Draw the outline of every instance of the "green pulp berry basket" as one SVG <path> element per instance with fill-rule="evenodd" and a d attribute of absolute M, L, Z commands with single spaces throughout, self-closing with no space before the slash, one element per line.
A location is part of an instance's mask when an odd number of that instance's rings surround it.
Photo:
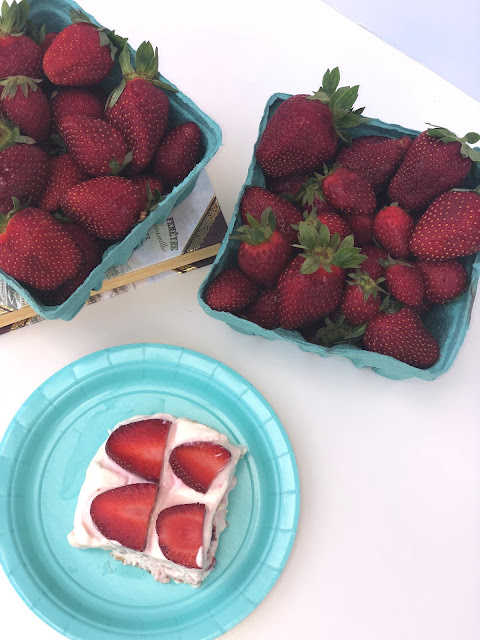
<path fill-rule="evenodd" d="M 462 259 L 469 277 L 469 288 L 454 301 L 443 305 L 436 305 L 424 317 L 425 324 L 440 343 L 440 358 L 433 367 L 423 370 L 401 362 L 391 357 L 367 351 L 357 346 L 341 344 L 328 348 L 307 342 L 299 332 L 280 329 L 266 330 L 251 322 L 230 313 L 214 311 L 205 303 L 205 294 L 213 278 L 226 268 L 237 266 L 237 256 L 240 240 L 230 240 L 231 235 L 241 224 L 240 205 L 245 189 L 251 186 L 265 187 L 265 177 L 255 157 L 255 149 L 268 121 L 280 104 L 290 96 L 286 94 L 274 94 L 267 103 L 259 128 L 259 134 L 246 180 L 241 190 L 227 233 L 211 270 L 199 289 L 199 303 L 207 314 L 226 323 L 237 331 L 250 335 L 257 335 L 271 340 L 280 339 L 296 344 L 300 349 L 326 357 L 337 355 L 345 356 L 358 368 L 370 367 L 377 373 L 385 377 L 397 380 L 415 377 L 427 380 L 434 380 L 450 368 L 464 340 L 468 327 L 480 272 L 480 254 Z M 417 136 L 419 132 L 392 124 L 388 124 L 376 119 L 372 120 L 351 130 L 353 137 L 369 135 L 380 135 L 396 138 L 404 136 Z M 467 182 L 468 187 L 476 187 L 480 181 L 470 177 Z"/>
<path fill-rule="evenodd" d="M 17 281 L 0 270 L 0 275 L 42 318 L 70 320 L 79 312 L 89 297 L 91 291 L 100 288 L 107 272 L 111 267 L 126 263 L 134 251 L 144 240 L 148 231 L 153 225 L 165 222 L 174 207 L 185 199 L 192 192 L 201 171 L 217 152 L 221 143 L 221 131 L 219 126 L 198 108 L 192 100 L 179 91 L 178 93 L 169 92 L 170 106 L 170 124 L 174 125 L 184 121 L 194 121 L 201 129 L 205 154 L 202 159 L 182 182 L 172 190 L 162 202 L 122 240 L 105 250 L 101 264 L 95 268 L 84 282 L 63 304 L 56 306 L 46 306 L 39 303 L 32 294 Z M 72 9 L 81 9 L 77 3 L 66 0 L 32 0 L 30 4 L 30 19 L 38 26 L 45 24 L 48 32 L 57 32 L 71 23 L 69 12 Z M 116 63 L 111 75 L 102 85 L 108 93 L 119 84 L 122 77 L 117 55 Z M 93 17 L 89 16 L 93 23 L 99 24 Z M 174 86 L 170 81 L 160 76 L 165 81 Z"/>

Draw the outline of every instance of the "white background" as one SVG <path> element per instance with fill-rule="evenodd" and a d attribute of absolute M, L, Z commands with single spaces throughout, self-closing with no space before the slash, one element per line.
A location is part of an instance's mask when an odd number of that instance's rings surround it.
<path fill-rule="evenodd" d="M 96 350 L 123 343 L 162 342 L 193 348 L 226 363 L 252 382 L 274 406 L 288 433 L 298 460 L 302 492 L 302 506 L 297 540 L 283 574 L 265 601 L 246 620 L 224 636 L 230 640 L 285 640 L 295 638 L 338 640 L 478 640 L 480 633 L 480 399 L 477 364 L 480 350 L 480 312 L 475 304 L 470 331 L 451 370 L 435 382 L 388 380 L 339 358 L 321 359 L 285 343 L 244 336 L 203 314 L 196 301 L 197 289 L 206 273 L 206 269 L 179 276 L 85 309 L 71 322 L 46 322 L 1 336 L 0 434 L 24 400 L 46 378 L 71 361 Z M 247 170 L 266 98 L 275 91 L 306 92 L 317 89 L 325 69 L 339 64 L 344 84 L 361 84 L 359 106 L 367 104 L 366 115 L 420 129 L 427 120 L 463 132 L 479 129 L 480 104 L 326 5 L 300 0 L 291 5 L 245 0 L 233 9 L 228 2 L 157 3 L 152 1 L 84 0 L 84 6 L 101 22 L 129 37 L 134 47 L 147 38 L 159 46 L 162 71 L 221 125 L 225 143 L 207 170 L 228 219 Z M 51 640 L 60 636 L 28 611 L 0 571 L 0 636 Z"/>

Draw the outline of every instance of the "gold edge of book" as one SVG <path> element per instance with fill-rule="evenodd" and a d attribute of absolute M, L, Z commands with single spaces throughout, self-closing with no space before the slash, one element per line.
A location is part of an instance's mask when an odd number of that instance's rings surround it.
<path fill-rule="evenodd" d="M 167 271 L 177 269 L 216 256 L 221 245 L 218 243 L 211 246 L 189 252 L 150 266 L 126 273 L 106 280 L 100 290 L 91 292 L 95 295 L 121 287 Z M 25 306 L 20 309 L 9 312 L 0 316 L 0 328 L 18 322 L 34 317 L 37 313 L 29 306 Z"/>

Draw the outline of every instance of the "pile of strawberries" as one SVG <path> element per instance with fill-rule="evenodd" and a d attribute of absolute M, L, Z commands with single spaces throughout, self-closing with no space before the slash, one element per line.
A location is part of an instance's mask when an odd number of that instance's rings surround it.
<path fill-rule="evenodd" d="M 413 140 L 408 137 L 360 136 L 353 139 L 346 130 L 366 121 L 360 109 L 353 110 L 359 87 L 339 87 L 339 68 L 326 72 L 322 86 L 313 96 L 295 95 L 282 102 L 268 122 L 256 148 L 256 158 L 265 175 L 266 188 L 251 186 L 245 190 L 239 206 L 243 224 L 233 237 L 240 240 L 236 267 L 227 268 L 213 279 L 206 293 L 206 302 L 212 309 L 237 314 L 266 329 L 281 328 L 300 331 L 306 340 L 328 347 L 338 343 L 360 343 L 365 349 L 390 356 L 419 368 L 430 368 L 440 357 L 438 342 L 425 326 L 422 317 L 434 304 L 445 304 L 462 294 L 469 282 L 465 268 L 458 259 L 480 251 L 480 192 L 461 188 L 480 156 L 470 145 L 480 140 L 480 134 L 468 133 L 462 140 L 446 129 L 432 126 Z"/>
<path fill-rule="evenodd" d="M 105 248 L 125 237 L 169 191 L 183 180 L 200 160 L 203 153 L 201 133 L 197 124 L 187 121 L 172 127 L 169 91 L 175 90 L 158 79 L 158 52 L 146 41 L 137 50 L 134 69 L 125 39 L 93 24 L 83 12 L 71 11 L 72 24 L 58 33 L 49 33 L 28 21 L 28 1 L 4 3 L 0 20 L 0 268 L 29 290 L 42 304 L 55 305 L 63 303 L 101 261 Z M 123 77 L 120 84 L 108 97 L 100 85 L 111 73 L 118 53 Z"/>

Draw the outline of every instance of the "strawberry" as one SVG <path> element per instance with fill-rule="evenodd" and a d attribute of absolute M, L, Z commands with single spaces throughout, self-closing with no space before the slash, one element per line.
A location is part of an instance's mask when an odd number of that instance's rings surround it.
<path fill-rule="evenodd" d="M 23 35 L 29 11 L 28 0 L 22 0 L 18 3 L 14 0 L 9 7 L 6 2 L 3 3 L 0 21 L 0 78 L 5 78 L 10 76 L 23 75 L 34 78 L 41 78 L 42 51 L 38 45 L 27 36 Z"/>
<path fill-rule="evenodd" d="M 44 94 L 37 81 L 24 76 L 13 76 L 0 81 L 2 89 L 0 96 L 4 113 L 19 127 L 21 132 L 39 142 L 44 141 L 50 133 L 51 119 L 50 106 Z"/>
<path fill-rule="evenodd" d="M 81 167 L 92 176 L 103 176 L 119 173 L 131 160 L 132 154 L 128 152 L 125 141 L 120 132 L 115 129 L 111 124 L 103 120 L 84 116 L 64 116 L 60 126 L 60 130 L 69 151 Z"/>
<path fill-rule="evenodd" d="M 0 213 L 7 213 L 12 207 L 12 197 L 16 197 L 19 201 L 24 202 L 30 199 L 32 204 L 38 203 L 47 182 L 49 166 L 48 157 L 44 151 L 35 145 L 24 143 L 33 141 L 20 135 L 18 127 L 14 127 L 12 123 L 0 115 Z"/>
<path fill-rule="evenodd" d="M 367 323 L 355 327 L 349 324 L 346 320 L 345 316 L 337 312 L 332 319 L 328 314 L 323 320 L 320 325 L 318 323 L 302 330 L 302 334 L 307 341 L 326 347 L 330 347 L 342 343 L 355 344 L 363 334 Z"/>
<path fill-rule="evenodd" d="M 42 41 L 40 45 L 41 51 L 44 56 L 46 52 L 55 39 L 59 32 L 51 32 L 46 34 Z"/>
<path fill-rule="evenodd" d="M 250 281 L 240 270 L 233 268 L 228 268 L 216 276 L 212 281 L 206 293 L 206 302 L 213 310 L 235 313 L 243 310 L 254 301 L 258 294 L 258 289 L 257 285 Z"/>
<path fill-rule="evenodd" d="M 340 78 L 339 69 L 335 68 L 326 72 L 323 78 L 323 85 L 313 96 L 295 95 L 287 99 L 280 105 L 267 123 L 256 149 L 256 159 L 266 175 L 272 177 L 280 177 L 312 170 L 318 165 L 329 161 L 334 157 L 339 139 L 347 141 L 352 139 L 341 127 L 356 126 L 362 121 L 360 114 L 364 109 L 352 111 L 354 103 L 358 95 L 358 86 L 338 88 Z"/>
<path fill-rule="evenodd" d="M 370 184 L 364 178 L 350 170 L 338 166 L 324 176 L 322 184 L 322 189 L 325 200 L 329 204 L 335 209 L 346 214 L 357 215 L 364 215 L 368 216 L 372 215 L 376 207 L 376 197 Z"/>
<path fill-rule="evenodd" d="M 378 285 L 386 279 L 380 277 L 376 282 L 364 272 L 357 270 L 355 274 L 350 274 L 350 279 L 347 284 L 340 307 L 340 311 L 351 325 L 356 326 L 363 324 L 371 318 L 378 312 L 381 302 L 379 292 L 384 290 Z"/>
<path fill-rule="evenodd" d="M 87 116 L 92 118 L 103 119 L 104 115 L 104 108 L 105 100 L 90 88 L 59 88 L 52 94 L 50 102 L 52 111 L 54 127 L 58 129 L 62 120 L 66 116 Z"/>
<path fill-rule="evenodd" d="M 158 50 L 153 51 L 152 45 L 148 42 L 143 42 L 139 47 L 136 54 L 136 71 L 131 65 L 129 49 L 125 44 L 119 59 L 124 77 L 121 83 L 108 98 L 106 109 L 107 120 L 112 124 L 123 134 L 128 146 L 133 152 L 133 159 L 130 169 L 133 173 L 140 173 L 152 160 L 156 150 L 167 129 L 169 112 L 169 99 L 161 89 L 176 90 L 158 79 Z"/>
<path fill-rule="evenodd" d="M 453 259 L 440 262 L 418 260 L 417 266 L 421 271 L 425 285 L 425 300 L 431 303 L 443 303 L 456 297 L 465 289 L 468 281 L 468 277 L 464 267 L 458 260 Z"/>
<path fill-rule="evenodd" d="M 126 547 L 140 552 L 145 549 L 150 518 L 154 508 L 157 494 L 157 485 L 148 483 L 139 483 L 122 486 L 102 492 L 93 499 L 90 508 L 90 514 L 93 522 L 102 535 L 109 540 L 114 540 Z"/>
<path fill-rule="evenodd" d="M 366 245 L 373 242 L 373 230 L 374 220 L 372 216 L 363 214 L 357 215 L 353 215 L 345 214 L 345 219 L 351 229 L 356 245 Z"/>
<path fill-rule="evenodd" d="M 248 224 L 238 228 L 237 233 L 231 238 L 242 240 L 238 252 L 238 266 L 253 282 L 267 287 L 272 286 L 276 283 L 280 274 L 283 270 L 291 255 L 292 247 L 286 239 L 276 228 L 276 218 L 271 208 L 267 208 L 262 214 L 260 222 L 254 219 L 251 215 L 247 214 Z"/>
<path fill-rule="evenodd" d="M 418 213 L 424 210 L 433 200 L 449 189 L 461 186 L 471 170 L 472 161 L 476 162 L 480 161 L 480 153 L 469 147 L 468 143 L 474 143 L 480 140 L 480 136 L 472 132 L 460 139 L 452 133 L 445 129 L 436 127 L 428 130 L 420 134 L 413 142 L 399 168 L 392 179 L 388 188 L 388 195 L 391 201 L 398 202 L 401 207 L 413 213 Z"/>
<path fill-rule="evenodd" d="M 275 215 L 278 229 L 286 238 L 290 243 L 294 243 L 297 238 L 297 232 L 292 228 L 291 224 L 298 224 L 302 219 L 302 215 L 296 207 L 279 196 L 259 187 L 254 186 L 246 189 L 240 203 L 240 211 L 243 223 L 247 224 L 247 213 L 259 221 L 263 212 L 270 207 Z"/>
<path fill-rule="evenodd" d="M 387 260 L 388 254 L 381 247 L 366 245 L 361 247 L 361 254 L 367 256 L 366 260 L 362 263 L 361 268 L 362 271 L 367 273 L 375 281 L 385 276 L 385 270 L 380 263 L 381 260 Z"/>
<path fill-rule="evenodd" d="M 171 422 L 163 419 L 146 419 L 122 425 L 113 431 L 107 440 L 105 450 L 108 456 L 123 468 L 150 481 L 155 482 L 159 481 L 163 463 L 163 458 Z"/>
<path fill-rule="evenodd" d="M 367 350 L 372 351 L 395 358 L 412 366 L 424 369 L 433 366 L 439 358 L 439 346 L 435 338 L 426 328 L 418 312 L 410 307 L 404 307 L 398 310 L 381 311 L 368 322 L 363 338 L 364 345 Z"/>
<path fill-rule="evenodd" d="M 156 529 L 159 546 L 165 558 L 177 564 L 190 568 L 201 569 L 202 563 L 198 565 L 196 561 L 203 543 L 203 532 L 206 508 L 205 504 L 197 503 L 174 505 L 161 511 L 156 519 Z"/>
<path fill-rule="evenodd" d="M 272 289 L 267 289 L 262 292 L 257 299 L 249 308 L 245 314 L 246 319 L 266 329 L 273 329 L 279 327 L 278 296 L 278 292 L 276 288 Z"/>
<path fill-rule="evenodd" d="M 172 469 L 176 476 L 182 480 L 187 486 L 201 493 L 207 493 L 212 483 L 218 475 L 227 465 L 231 459 L 231 455 L 230 451 L 222 446 L 213 442 L 202 441 L 198 442 L 189 442 L 178 446 L 173 449 L 170 455 L 169 461 Z"/>
<path fill-rule="evenodd" d="M 59 222 L 47 212 L 33 207 L 21 208 L 17 200 L 14 200 L 14 209 L 6 215 L 0 214 L 0 269 L 18 281 L 42 291 L 49 291 L 55 289 L 76 275 L 82 261 L 82 254 L 75 243 Z"/>
<path fill-rule="evenodd" d="M 88 176 L 75 160 L 71 154 L 63 154 L 49 159 L 50 167 L 48 180 L 44 191 L 39 203 L 40 208 L 52 212 L 60 208 L 61 201 L 64 195 L 69 189 L 86 180 Z"/>
<path fill-rule="evenodd" d="M 73 23 L 61 31 L 48 48 L 43 58 L 43 70 L 48 79 L 56 85 L 71 86 L 86 86 L 99 83 L 109 75 L 113 67 L 116 49 L 105 30 L 91 23 L 87 15 L 80 11 L 70 10 L 70 16 Z"/>
<path fill-rule="evenodd" d="M 192 170 L 202 157 L 202 148 L 201 131 L 197 124 L 193 122 L 184 122 L 170 129 L 160 144 L 155 154 L 153 162 L 153 166 L 156 173 L 160 178 L 171 185 L 176 185 L 183 181 Z"/>
<path fill-rule="evenodd" d="M 395 258 L 406 259 L 410 252 L 409 247 L 410 238 L 415 225 L 414 219 L 403 209 L 394 202 L 392 205 L 385 207 L 378 212 L 374 220 L 373 231 L 376 239 L 389 254 Z"/>
<path fill-rule="evenodd" d="M 419 220 L 412 234 L 410 241 L 410 251 L 418 258 L 429 260 L 443 260 L 470 255 L 480 250 L 480 186 L 475 191 L 458 189 L 447 192 L 442 195 L 433 202 Z"/>
<path fill-rule="evenodd" d="M 283 197 L 287 196 L 293 198 L 297 197 L 304 182 L 309 178 L 309 174 L 295 174 L 289 176 L 277 178 L 272 178 L 268 177 L 266 186 L 267 190 Z"/>
<path fill-rule="evenodd" d="M 405 136 L 397 139 L 374 135 L 372 136 L 362 136 L 355 138 L 350 147 L 344 147 L 339 151 L 336 161 L 345 168 L 355 172 L 370 183 L 373 189 L 377 193 L 388 184 L 390 179 L 402 160 L 411 144 L 411 139 Z"/>
<path fill-rule="evenodd" d="M 391 295 L 397 300 L 409 306 L 416 307 L 421 305 L 424 297 L 425 287 L 421 270 L 415 265 L 411 263 L 396 261 L 391 258 L 383 262 L 383 266 L 386 268 L 385 275 L 388 288 Z"/>
<path fill-rule="evenodd" d="M 163 182 L 158 178 L 154 176 L 146 175 L 137 175 L 132 176 L 132 181 L 140 187 L 145 195 L 145 208 L 147 208 L 152 197 L 160 201 L 164 188 Z"/>
<path fill-rule="evenodd" d="M 53 291 L 45 292 L 41 295 L 41 299 L 42 303 L 50 306 L 54 306 L 62 304 L 70 297 L 85 280 L 95 267 L 99 265 L 103 256 L 103 249 L 98 240 L 85 231 L 81 226 L 71 223 L 67 223 L 62 225 L 66 232 L 68 233 L 82 253 L 82 261 L 79 269 L 74 277 Z"/>
<path fill-rule="evenodd" d="M 280 325 L 286 329 L 295 329 L 309 324 L 336 309 L 342 299 L 346 273 L 344 269 L 357 267 L 365 258 L 359 255 L 360 249 L 353 247 L 353 236 L 347 236 L 342 242 L 337 234 L 331 238 L 327 227 L 319 222 L 316 226 L 302 220 L 299 225 L 299 246 L 305 249 L 305 252 L 294 258 L 280 277 L 278 285 Z"/>
<path fill-rule="evenodd" d="M 88 231 L 97 237 L 108 240 L 117 240 L 125 237 L 139 220 L 140 214 L 144 210 L 145 198 L 140 187 L 129 180 L 115 176 L 107 176 L 92 179 L 77 185 L 67 192 L 61 202 L 62 209 L 70 219 L 85 227 Z"/>

